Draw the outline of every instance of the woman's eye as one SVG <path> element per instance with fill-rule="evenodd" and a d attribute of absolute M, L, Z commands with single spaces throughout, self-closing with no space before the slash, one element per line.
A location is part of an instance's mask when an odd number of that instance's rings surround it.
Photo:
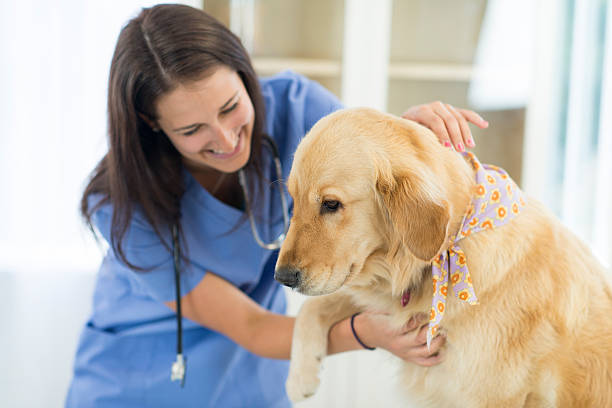
<path fill-rule="evenodd" d="M 235 103 L 226 109 L 222 111 L 221 110 L 221 114 L 225 114 L 229 113 L 235 109 L 238 105 L 239 101 L 236 101 Z"/>
<path fill-rule="evenodd" d="M 194 134 L 200 129 L 200 125 L 198 125 L 191 130 L 183 133 L 184 136 L 189 136 Z"/>
<path fill-rule="evenodd" d="M 342 207 L 342 205 L 339 201 L 335 200 L 326 200 L 321 203 L 320 213 L 322 214 L 329 213 L 333 213 L 337 211 L 338 209 Z"/>

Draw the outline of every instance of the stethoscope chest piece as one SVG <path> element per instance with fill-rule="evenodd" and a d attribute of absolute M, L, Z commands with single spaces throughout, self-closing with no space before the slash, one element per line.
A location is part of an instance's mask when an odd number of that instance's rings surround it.
<path fill-rule="evenodd" d="M 171 373 L 171 381 L 180 381 L 181 388 L 183 387 L 185 378 L 186 368 L 186 360 L 182 354 L 177 354 L 177 360 L 172 364 Z"/>

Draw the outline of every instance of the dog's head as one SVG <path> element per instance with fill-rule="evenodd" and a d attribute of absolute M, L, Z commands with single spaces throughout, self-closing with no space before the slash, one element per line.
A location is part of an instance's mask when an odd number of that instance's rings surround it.
<path fill-rule="evenodd" d="M 372 254 L 380 254 L 389 259 L 407 254 L 414 263 L 427 264 L 438 254 L 447 240 L 449 228 L 457 212 L 462 212 L 465 208 L 455 210 L 452 202 L 465 201 L 470 197 L 457 197 L 445 187 L 455 178 L 468 180 L 467 167 L 459 155 L 441 146 L 432 132 L 416 123 L 369 109 L 362 108 L 341 110 L 322 119 L 315 125 L 298 147 L 288 181 L 288 189 L 294 200 L 294 212 L 286 239 L 281 249 L 276 268 L 275 279 L 305 294 L 318 295 L 330 293 L 358 278 Z"/>

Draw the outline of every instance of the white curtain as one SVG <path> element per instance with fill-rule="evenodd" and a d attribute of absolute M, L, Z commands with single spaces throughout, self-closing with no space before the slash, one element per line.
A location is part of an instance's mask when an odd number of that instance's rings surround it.
<path fill-rule="evenodd" d="M 612 6 L 608 0 L 585 0 L 573 3 L 573 25 L 567 111 L 567 129 L 565 147 L 565 172 L 563 181 L 562 218 L 577 234 L 590 243 L 596 254 L 608 267 L 612 265 L 612 196 L 610 192 L 612 184 Z"/>
<path fill-rule="evenodd" d="M 566 48 L 567 71 L 566 98 L 560 118 L 564 130 L 558 136 L 558 142 L 564 152 L 560 174 L 556 178 L 560 186 L 560 215 L 565 224 L 590 245 L 598 258 L 609 268 L 612 264 L 612 197 L 610 193 L 612 186 L 612 124 L 612 80 L 610 76 L 612 67 L 612 6 L 608 0 L 584 0 L 565 3 L 572 29 L 568 32 L 571 39 Z"/>
<path fill-rule="evenodd" d="M 471 104 L 479 110 L 527 108 L 523 168 L 523 189 L 543 202 L 558 215 L 567 226 L 590 245 L 597 257 L 609 268 L 612 263 L 612 120 L 612 8 L 608 0 L 536 0 L 489 0 L 482 26 L 469 95 Z"/>
<path fill-rule="evenodd" d="M 1 0 L 0 5 L 0 161 L 0 295 L 5 304 L 0 311 L 0 351 L 0 407 L 62 407 L 71 376 L 73 358 L 79 333 L 89 311 L 94 274 L 99 262 L 101 253 L 81 222 L 78 211 L 79 199 L 87 176 L 106 149 L 106 92 L 108 72 L 113 48 L 122 25 L 143 6 L 152 5 L 152 1 L 125 0 L 99 1 L 68 0 L 54 1 L 28 0 Z"/>
<path fill-rule="evenodd" d="M 608 6 L 606 24 L 605 43 L 602 70 L 601 99 L 601 105 L 599 131 L 599 146 L 597 159 L 596 192 L 595 199 L 596 207 L 594 215 L 594 223 L 593 239 L 595 252 L 612 268 L 612 5 L 608 0 Z"/>
<path fill-rule="evenodd" d="M 29 0 L 7 1 L 0 2 L 0 83 L 3 94 L 0 102 L 0 212 L 3 216 L 0 226 L 0 270 L 20 271 L 27 270 L 93 270 L 100 260 L 100 252 L 83 226 L 78 213 L 79 200 L 87 176 L 106 149 L 106 91 L 109 66 L 115 42 L 122 25 L 142 7 L 152 5 L 153 1 L 131 0 L 93 1 L 71 0 L 51 1 Z M 202 1 L 192 1 L 192 5 L 201 6 Z"/>

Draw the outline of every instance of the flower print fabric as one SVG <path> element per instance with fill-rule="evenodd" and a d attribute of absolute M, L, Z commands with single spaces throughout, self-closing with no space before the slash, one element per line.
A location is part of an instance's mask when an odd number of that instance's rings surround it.
<path fill-rule="evenodd" d="M 445 312 L 449 281 L 456 297 L 472 305 L 478 304 L 478 299 L 475 293 L 470 274 L 468 269 L 466 256 L 459 244 L 462 239 L 470 235 L 484 230 L 496 228 L 505 224 L 518 215 L 525 202 L 523 193 L 503 169 L 493 165 L 481 164 L 473 153 L 468 152 L 463 153 L 469 160 L 476 172 L 476 185 L 474 189 L 473 199 L 465 215 L 459 231 L 450 241 L 451 246 L 432 261 L 433 287 L 433 298 L 427 335 L 427 344 L 429 348 L 433 338 L 439 330 L 440 324 Z"/>

